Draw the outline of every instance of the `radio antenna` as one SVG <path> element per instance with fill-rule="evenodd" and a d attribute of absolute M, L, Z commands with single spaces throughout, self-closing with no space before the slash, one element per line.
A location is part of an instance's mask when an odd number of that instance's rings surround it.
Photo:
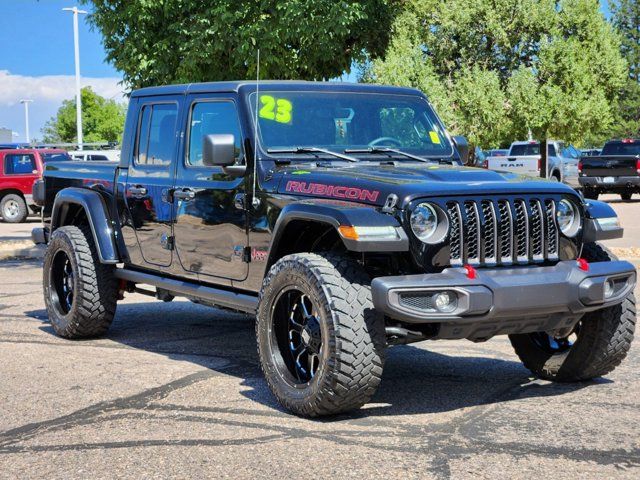
<path fill-rule="evenodd" d="M 256 209 L 259 205 L 259 201 L 256 196 L 257 176 L 258 147 L 258 119 L 259 97 L 260 66 L 260 51 L 258 48 L 257 53 L 256 76 L 256 82 L 254 128 L 254 154 L 252 196 L 252 206 Z"/>

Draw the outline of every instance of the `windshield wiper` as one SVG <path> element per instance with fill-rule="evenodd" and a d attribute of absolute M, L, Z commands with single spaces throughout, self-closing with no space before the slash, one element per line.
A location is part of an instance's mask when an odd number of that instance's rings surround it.
<path fill-rule="evenodd" d="M 403 156 L 417 161 L 431 163 L 435 162 L 440 163 L 450 163 L 441 159 L 428 158 L 422 157 L 405 152 L 397 149 L 386 147 L 370 147 L 363 149 L 345 149 L 344 152 L 347 153 L 359 153 L 382 154 L 395 154 Z"/>
<path fill-rule="evenodd" d="M 272 154 L 290 154 L 321 153 L 333 156 L 337 158 L 351 162 L 359 162 L 356 158 L 346 155 L 345 155 L 325 149 L 316 147 L 299 146 L 299 147 L 280 149 L 267 149 L 267 153 Z"/>

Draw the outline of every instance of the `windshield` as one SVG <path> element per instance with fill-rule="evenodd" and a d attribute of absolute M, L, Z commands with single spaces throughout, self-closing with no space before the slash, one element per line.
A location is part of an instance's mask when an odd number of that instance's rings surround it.
<path fill-rule="evenodd" d="M 54 161 L 65 161 L 72 160 L 72 158 L 66 153 L 60 152 L 58 153 L 41 153 L 42 160 L 45 162 Z"/>
<path fill-rule="evenodd" d="M 337 152 L 352 149 L 361 149 L 369 147 L 390 147 L 421 156 L 445 157 L 453 154 L 453 149 L 434 113 L 424 99 L 418 96 L 362 93 L 318 92 L 260 91 L 258 105 L 258 121 L 260 142 L 265 150 L 284 150 L 299 147 L 318 147 Z M 249 96 L 253 110 L 256 106 L 256 93 Z"/>
<path fill-rule="evenodd" d="M 627 155 L 631 156 L 640 155 L 640 142 L 626 143 L 618 142 L 613 143 L 609 143 L 605 145 L 602 151 L 602 155 Z"/>

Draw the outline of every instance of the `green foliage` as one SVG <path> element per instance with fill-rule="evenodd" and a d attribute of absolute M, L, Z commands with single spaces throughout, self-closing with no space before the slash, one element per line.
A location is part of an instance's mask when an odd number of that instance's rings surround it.
<path fill-rule="evenodd" d="M 443 116 L 453 133 L 467 135 L 471 142 L 486 147 L 505 145 L 516 139 L 524 139 L 530 130 L 537 137 L 559 138 L 581 144 L 603 141 L 616 127 L 618 111 L 617 101 L 626 75 L 626 64 L 619 51 L 620 39 L 600 12 L 597 0 L 441 0 L 408 0 L 394 22 L 391 41 L 384 57 L 372 61 L 365 68 L 363 80 L 415 86 L 426 92 L 434 106 L 449 105 Z"/>
<path fill-rule="evenodd" d="M 255 78 L 256 49 L 261 51 L 261 77 L 281 79 L 319 79 L 336 77 L 349 70 L 353 61 L 361 59 L 365 50 L 374 57 L 385 49 L 393 16 L 393 6 L 399 0 L 363 0 L 359 1 L 309 0 L 266 1 L 262 0 L 171 0 L 82 0 L 94 6 L 90 21 L 101 31 L 108 60 L 123 73 L 125 82 L 133 88 L 165 84 Z"/>
<path fill-rule="evenodd" d="M 85 87 L 81 90 L 82 102 L 83 141 L 88 143 L 99 142 L 120 142 L 124 126 L 125 116 L 125 106 L 117 103 L 113 100 L 108 100 L 92 91 L 91 87 Z M 72 100 L 65 100 L 55 116 L 46 123 L 42 131 L 44 142 L 77 142 L 76 103 L 75 96 Z"/>
<path fill-rule="evenodd" d="M 612 20 L 622 39 L 621 51 L 629 65 L 628 79 L 622 89 L 620 97 L 619 114 L 617 120 L 616 135 L 621 137 L 640 136 L 640 2 L 636 0 L 617 0 L 610 3 L 613 16 Z"/>
<path fill-rule="evenodd" d="M 629 65 L 629 77 L 634 80 L 640 82 L 640 2 L 637 0 L 615 0 L 610 2 L 611 11 L 613 15 L 612 22 L 621 35 L 622 39 L 622 43 L 621 50 Z"/>

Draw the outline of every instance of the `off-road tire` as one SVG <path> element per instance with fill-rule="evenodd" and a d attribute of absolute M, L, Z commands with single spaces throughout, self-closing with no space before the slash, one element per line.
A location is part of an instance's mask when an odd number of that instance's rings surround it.
<path fill-rule="evenodd" d="M 44 296 L 49 319 L 55 331 L 59 336 L 70 339 L 76 339 L 102 336 L 108 330 L 115 314 L 117 301 L 117 281 L 114 276 L 114 266 L 102 264 L 99 260 L 90 227 L 65 226 L 55 230 L 51 236 L 44 258 L 43 279 Z M 52 266 L 56 253 L 63 251 L 70 261 L 74 276 L 74 298 L 72 306 L 66 314 L 61 307 L 52 280 Z"/>
<path fill-rule="evenodd" d="M 28 213 L 28 209 L 24 198 L 16 194 L 6 194 L 0 202 L 0 212 L 5 222 L 10 223 L 22 223 L 27 219 Z M 7 210 L 10 204 L 16 209 L 15 213 L 9 214 Z"/>
<path fill-rule="evenodd" d="M 549 353 L 539 346 L 528 333 L 509 336 L 516 353 L 526 368 L 539 377 L 544 379 L 565 382 L 588 380 L 608 374 L 618 366 L 627 355 L 633 339 L 636 321 L 636 307 L 634 294 L 630 292 L 621 304 L 587 313 L 582 318 L 578 338 L 568 351 Z M 584 245 L 582 257 L 591 262 L 599 262 L 617 260 L 606 248 L 594 243 Z"/>
<path fill-rule="evenodd" d="M 619 195 L 623 201 L 630 201 L 632 197 L 632 193 L 623 193 Z"/>
<path fill-rule="evenodd" d="M 370 278 L 357 262 L 345 256 L 331 253 L 323 254 L 300 253 L 283 257 L 271 267 L 264 281 L 260 295 L 256 327 L 258 350 L 261 366 L 270 389 L 283 406 L 298 415 L 309 417 L 337 414 L 359 408 L 370 400 L 380 383 L 383 369 L 386 340 L 383 317 L 374 310 L 371 298 Z M 293 387 L 291 382 L 278 366 L 274 356 L 279 354 L 271 342 L 272 319 L 275 303 L 281 292 L 292 285 L 305 292 L 317 303 L 322 331 L 324 352 L 317 373 L 305 387 Z"/>

